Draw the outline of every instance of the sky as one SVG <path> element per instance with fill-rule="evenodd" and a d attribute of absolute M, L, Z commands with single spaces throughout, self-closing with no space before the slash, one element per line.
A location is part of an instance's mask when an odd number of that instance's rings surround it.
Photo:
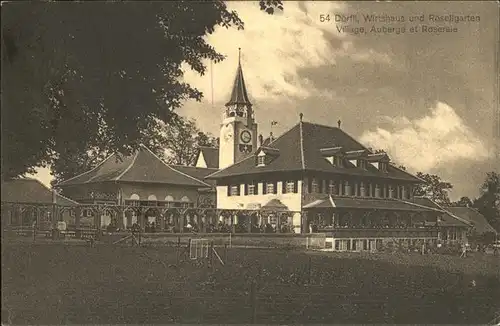
<path fill-rule="evenodd" d="M 186 67 L 184 79 L 203 92 L 205 97 L 202 102 L 187 102 L 179 113 L 196 120 L 203 131 L 218 135 L 224 104 L 228 100 L 238 61 L 238 48 L 241 48 L 241 59 L 245 80 L 259 126 L 259 132 L 266 136 L 271 130 L 270 121 L 279 121 L 272 129 L 275 136 L 283 133 L 299 121 L 299 113 L 303 113 L 305 121 L 335 126 L 340 118 L 344 130 L 367 146 L 386 150 L 395 164 L 407 166 L 408 171 L 437 174 L 455 186 L 450 196 L 455 200 L 463 196 L 475 197 L 488 171 L 500 171 L 500 137 L 497 122 L 499 118 L 497 48 L 499 36 L 498 4 L 494 2 L 334 2 L 320 1 L 284 3 L 284 11 L 269 15 L 259 10 L 257 2 L 228 2 L 228 8 L 236 11 L 245 24 L 245 30 L 219 28 L 207 38 L 210 44 L 227 57 L 222 63 L 214 64 L 205 76 L 200 76 Z M 366 22 L 366 15 L 403 17 L 405 22 Z M 468 15 L 479 17 L 479 21 L 443 22 L 430 21 L 430 15 L 439 18 L 458 18 Z M 35 176 L 45 183 L 50 182 L 50 175 L 45 168 Z M 428 30 L 436 26 L 448 27 L 448 31 L 437 33 Z M 345 30 L 358 31 L 363 27 L 367 33 L 354 34 Z M 335 21 L 341 17 L 352 17 L 348 22 Z M 422 25 L 429 26 L 425 32 Z"/>

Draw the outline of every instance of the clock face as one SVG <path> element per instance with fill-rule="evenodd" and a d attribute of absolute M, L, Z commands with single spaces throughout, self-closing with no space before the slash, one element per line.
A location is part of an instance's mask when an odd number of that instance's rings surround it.
<path fill-rule="evenodd" d="M 244 130 L 244 132 L 243 130 L 240 136 L 241 141 L 244 143 L 248 143 L 250 142 L 252 138 L 251 134 L 248 130 Z"/>

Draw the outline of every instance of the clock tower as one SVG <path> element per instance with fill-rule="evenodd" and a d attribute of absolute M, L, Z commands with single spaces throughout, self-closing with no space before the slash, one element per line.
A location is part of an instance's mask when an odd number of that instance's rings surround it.
<path fill-rule="evenodd" d="M 220 135 L 219 158 L 219 169 L 225 168 L 242 160 L 252 154 L 257 148 L 257 127 L 251 102 L 249 100 L 247 91 L 243 75 L 240 58 L 233 87 L 229 101 L 226 103 L 222 121 Z"/>

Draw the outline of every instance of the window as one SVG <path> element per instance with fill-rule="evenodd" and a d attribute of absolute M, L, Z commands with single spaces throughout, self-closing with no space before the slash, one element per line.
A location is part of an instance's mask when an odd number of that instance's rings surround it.
<path fill-rule="evenodd" d="M 253 183 L 249 184 L 248 185 L 248 195 L 253 195 L 257 194 L 256 191 L 256 185 Z"/>
<path fill-rule="evenodd" d="M 380 161 L 379 166 L 380 171 L 385 172 L 387 172 L 387 163 L 385 162 L 381 162 Z"/>
<path fill-rule="evenodd" d="M 317 193 L 318 191 L 318 182 L 316 178 L 313 178 L 311 184 L 311 193 Z"/>
<path fill-rule="evenodd" d="M 334 165 L 338 167 L 342 167 L 342 158 L 340 156 L 336 156 L 332 159 L 334 160 Z"/>
<path fill-rule="evenodd" d="M 264 166 L 265 164 L 265 157 L 263 154 L 262 156 L 258 156 L 257 159 L 257 165 L 260 166 Z"/>
<path fill-rule="evenodd" d="M 266 193 L 269 194 L 273 194 L 275 190 L 274 183 L 269 182 L 267 183 L 266 184 Z"/>
<path fill-rule="evenodd" d="M 358 166 L 363 169 L 366 169 L 366 161 L 362 159 L 361 159 L 359 160 L 358 161 Z"/>
<path fill-rule="evenodd" d="M 329 188 L 328 193 L 331 194 L 336 194 L 337 190 L 337 188 L 335 182 L 332 180 L 330 180 L 329 183 Z"/>
<path fill-rule="evenodd" d="M 238 196 L 239 194 L 239 186 L 237 185 L 233 185 L 231 186 L 230 187 L 229 196 Z"/>
<path fill-rule="evenodd" d="M 291 180 L 293 181 L 287 181 L 286 184 L 286 193 L 294 193 L 295 191 L 295 181 Z"/>
<path fill-rule="evenodd" d="M 348 181 L 345 181 L 344 186 L 344 194 L 347 196 L 351 195 L 351 191 L 350 188 L 351 188 Z"/>

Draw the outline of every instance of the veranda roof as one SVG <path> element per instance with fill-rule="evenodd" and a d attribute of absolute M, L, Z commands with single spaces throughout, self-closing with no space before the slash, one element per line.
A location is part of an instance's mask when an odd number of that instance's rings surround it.
<path fill-rule="evenodd" d="M 328 199 L 318 200 L 304 206 L 303 209 L 324 208 L 351 209 L 371 209 L 401 211 L 414 211 L 418 212 L 427 211 L 434 211 L 438 212 L 438 210 L 431 208 L 396 199 L 386 199 L 364 198 L 338 197 L 330 195 Z"/>
<path fill-rule="evenodd" d="M 75 201 L 54 192 L 38 180 L 30 178 L 22 178 L 16 179 L 1 182 L 1 202 L 14 203 L 37 204 L 56 204 L 66 206 L 75 206 L 79 204 Z"/>

